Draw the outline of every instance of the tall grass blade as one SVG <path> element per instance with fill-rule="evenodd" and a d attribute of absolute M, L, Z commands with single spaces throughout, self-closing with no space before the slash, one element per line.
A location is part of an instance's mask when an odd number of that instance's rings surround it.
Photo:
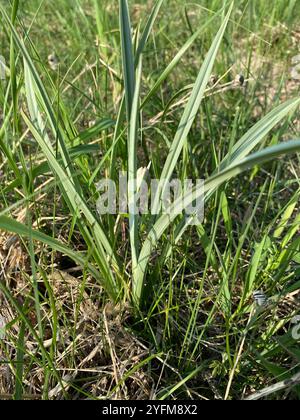
<path fill-rule="evenodd" d="M 258 152 L 236 162 L 216 175 L 214 175 L 205 182 L 204 189 L 204 194 L 214 191 L 225 182 L 238 175 L 244 171 L 255 166 L 287 154 L 298 152 L 300 152 L 300 140 L 294 140 L 271 147 Z M 179 214 L 183 212 L 185 208 L 183 205 L 184 202 L 186 207 L 194 202 L 193 201 L 198 197 L 195 194 L 195 189 L 183 197 L 175 201 L 173 205 L 159 218 L 149 233 L 145 241 L 140 254 L 138 267 L 135 273 L 135 280 L 139 287 L 137 294 L 141 299 L 141 296 L 146 269 L 153 250 L 163 234 Z"/>
<path fill-rule="evenodd" d="M 110 295 L 116 297 L 118 290 L 113 274 L 109 266 L 109 258 L 112 259 L 112 263 L 118 270 L 118 265 L 115 259 L 113 251 L 110 244 L 105 235 L 102 229 L 93 215 L 87 206 L 84 200 L 75 188 L 73 183 L 58 162 L 55 155 L 41 134 L 31 122 L 26 115 L 22 113 L 24 121 L 34 136 L 48 161 L 50 166 L 60 181 L 59 184 L 65 193 L 67 202 L 69 203 L 74 212 L 78 213 L 78 210 L 83 213 L 94 232 L 94 235 L 97 246 L 97 250 L 99 253 L 101 258 L 99 262 L 104 275 L 103 277 L 104 287 L 108 290 Z M 108 260 L 106 252 L 108 254 Z"/>
<path fill-rule="evenodd" d="M 289 114 L 295 111 L 300 103 L 300 98 L 289 100 L 275 108 L 250 129 L 235 145 L 219 165 L 215 173 L 219 172 L 235 162 L 246 157 L 255 147 L 259 145 L 275 126 L 279 123 Z M 193 216 L 182 220 L 176 228 L 174 236 L 174 243 L 176 245 L 186 230 L 193 218 Z M 170 254 L 171 247 L 169 243 L 165 252 L 167 256 Z M 206 201 L 214 192 L 212 190 L 206 198 Z"/>
<path fill-rule="evenodd" d="M 186 42 L 181 48 L 162 73 L 156 81 L 151 89 L 143 100 L 140 108 L 144 108 L 153 96 L 158 90 L 162 84 L 168 77 L 176 67 L 184 55 L 193 44 L 202 32 L 211 25 L 211 24 L 221 13 L 222 10 L 218 12 L 197 30 Z"/>
<path fill-rule="evenodd" d="M 289 100 L 282 104 L 277 107 L 269 113 L 250 129 L 235 145 L 232 150 L 230 154 L 228 154 L 220 164 L 218 170 L 221 170 L 225 168 L 229 165 L 247 156 L 266 136 L 272 129 L 290 113 L 294 111 L 298 107 L 300 103 L 300 98 Z"/>
<path fill-rule="evenodd" d="M 177 130 L 161 175 L 161 182 L 157 192 L 153 207 L 153 211 L 155 214 L 159 212 L 160 202 L 161 196 L 165 189 L 166 185 L 171 178 L 188 135 L 198 112 L 207 85 L 209 81 L 215 60 L 223 37 L 231 15 L 233 5 L 232 3 L 219 31 L 214 40 L 202 66 L 187 104 Z"/>
<path fill-rule="evenodd" d="M 24 238 L 29 238 L 31 234 L 33 240 L 47 245 L 54 250 L 63 254 L 71 258 L 75 262 L 83 268 L 87 269 L 95 279 L 101 279 L 101 275 L 97 269 L 95 268 L 93 264 L 89 263 L 87 256 L 78 252 L 73 251 L 68 247 L 59 241 L 47 235 L 42 232 L 35 230 L 30 231 L 30 230 L 27 226 L 8 217 L 0 215 L 0 230 L 16 234 Z"/>
<path fill-rule="evenodd" d="M 129 216 L 130 239 L 132 258 L 132 272 L 134 272 L 137 266 L 139 253 L 138 222 L 138 215 L 135 208 L 136 206 L 135 198 L 137 190 L 137 158 L 138 136 L 139 110 L 139 99 L 142 69 L 142 60 L 140 56 L 140 59 L 137 71 L 137 80 L 132 109 L 131 118 L 129 129 L 128 154 L 128 194 Z M 135 285 L 133 285 L 133 294 L 135 298 Z"/>
<path fill-rule="evenodd" d="M 122 59 L 123 73 L 125 89 L 126 104 L 127 112 L 127 120 L 130 121 L 131 111 L 135 89 L 135 71 L 134 56 L 132 40 L 131 27 L 127 0 L 120 0 L 120 21 L 121 41 Z"/>
<path fill-rule="evenodd" d="M 156 19 L 159 12 L 164 1 L 165 0 L 157 0 L 156 4 L 154 6 L 146 24 L 145 28 L 143 32 L 140 40 L 138 46 L 135 56 L 135 64 L 138 65 L 141 54 L 142 54 L 147 43 L 152 30 Z"/>

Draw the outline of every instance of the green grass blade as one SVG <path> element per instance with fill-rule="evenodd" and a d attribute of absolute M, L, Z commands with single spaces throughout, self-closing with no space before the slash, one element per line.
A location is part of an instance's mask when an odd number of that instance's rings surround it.
<path fill-rule="evenodd" d="M 255 147 L 259 145 L 275 126 L 279 123 L 289 114 L 295 111 L 295 109 L 300 105 L 300 98 L 289 100 L 277 107 L 269 113 L 250 129 L 236 144 L 232 149 L 232 151 L 223 159 L 215 173 L 225 169 L 226 167 L 235 162 L 246 157 Z M 187 220 L 182 220 L 176 228 L 174 236 L 174 244 L 177 244 L 180 239 L 189 225 L 193 216 Z M 165 255 L 169 255 L 170 251 L 170 246 L 168 243 L 167 247 L 168 249 L 165 253 Z M 210 194 L 211 195 L 215 191 L 211 191 Z"/>
<path fill-rule="evenodd" d="M 95 135 L 99 135 L 100 132 L 108 129 L 115 126 L 115 121 L 114 121 L 110 119 L 105 119 L 97 122 L 90 128 L 87 129 L 78 134 L 78 135 L 75 139 L 75 141 L 78 140 L 81 142 L 87 142 L 92 139 Z"/>
<path fill-rule="evenodd" d="M 24 362 L 24 358 L 25 338 L 25 334 L 26 330 L 24 321 L 21 321 L 20 330 L 18 339 L 17 356 L 16 377 L 14 400 L 18 401 L 22 400 L 23 392 L 23 382 Z"/>
<path fill-rule="evenodd" d="M 156 195 L 153 207 L 153 211 L 155 214 L 159 212 L 160 202 L 160 198 L 165 189 L 166 185 L 170 179 L 175 168 L 190 130 L 199 110 L 200 105 L 207 85 L 209 81 L 215 60 L 232 12 L 233 4 L 231 4 L 229 11 L 219 31 L 214 40 L 202 66 L 187 104 L 180 122 L 169 152 L 168 156 L 161 175 L 161 182 Z"/>
<path fill-rule="evenodd" d="M 197 368 L 180 381 L 174 386 L 170 389 L 161 397 L 158 399 L 161 401 L 167 400 L 173 394 L 179 389 L 185 385 L 186 385 L 186 383 L 196 376 L 203 368 L 201 367 L 199 367 Z"/>
<path fill-rule="evenodd" d="M 25 83 L 29 110 L 34 124 L 32 124 L 23 111 L 22 113 L 23 117 L 28 127 L 31 131 L 42 150 L 49 163 L 50 166 L 61 182 L 60 184 L 67 193 L 67 202 L 71 203 L 72 209 L 73 211 L 77 211 L 78 209 L 84 213 L 89 222 L 97 231 L 97 236 L 107 252 L 113 257 L 113 251 L 109 242 L 104 232 L 95 218 L 85 203 L 81 196 L 81 191 L 77 191 L 77 183 L 75 184 L 74 180 L 69 171 L 61 166 L 56 156 L 56 153 L 50 142 L 49 136 L 44 132 L 45 126 L 38 108 L 38 103 L 35 96 L 35 90 L 36 86 L 29 68 L 25 60 L 24 66 L 25 70 Z M 69 151 L 67 152 L 68 160 L 70 159 Z"/>
<path fill-rule="evenodd" d="M 137 189 L 137 158 L 138 136 L 139 108 L 139 99 L 141 79 L 142 69 L 142 60 L 140 60 L 137 71 L 137 80 L 132 109 L 129 131 L 128 152 L 128 186 L 129 184 L 128 193 L 129 217 L 130 239 L 132 258 L 132 272 L 134 273 L 138 262 L 139 248 L 138 241 L 139 243 L 138 234 L 138 215 L 135 210 L 135 197 Z M 135 293 L 136 287 L 134 282 L 133 287 L 133 295 L 135 298 Z"/>
<path fill-rule="evenodd" d="M 227 155 L 221 163 L 218 170 L 223 170 L 227 166 L 247 156 L 266 136 L 272 129 L 290 113 L 294 111 L 298 107 L 300 103 L 300 98 L 289 100 L 282 104 L 277 107 L 269 113 L 250 129 L 235 145 L 232 150 L 230 154 Z"/>
<path fill-rule="evenodd" d="M 199 36 L 205 29 L 209 27 L 214 19 L 222 13 L 219 11 L 195 32 L 186 42 L 180 49 L 178 52 L 162 73 L 154 84 L 154 85 L 143 100 L 142 105 L 141 103 L 141 108 L 144 108 L 153 96 L 158 90 L 162 84 L 168 77 L 176 67 L 184 55 L 193 44 Z"/>
<path fill-rule="evenodd" d="M 13 35 L 11 35 L 10 48 L 10 71 L 11 91 L 13 103 L 14 123 L 15 132 L 16 131 L 18 130 L 18 89 L 17 85 L 16 66 L 15 47 L 14 42 Z M 19 0 L 15 0 L 13 1 L 11 18 L 12 25 L 14 25 L 16 20 L 17 14 L 19 7 Z"/>
<path fill-rule="evenodd" d="M 278 226 L 275 231 L 273 235 L 274 238 L 279 239 L 282 235 L 294 212 L 298 204 L 298 200 L 299 196 L 297 193 L 293 198 L 284 212 Z"/>
<path fill-rule="evenodd" d="M 99 280 L 102 277 L 98 270 L 91 264 L 88 262 L 87 257 L 83 254 L 74 251 L 69 248 L 59 241 L 47 235 L 42 232 L 34 230 L 30 231 L 30 230 L 27 226 L 12 219 L 6 216 L 0 216 L 0 230 L 1 230 L 15 234 L 25 238 L 29 238 L 31 234 L 33 240 L 40 242 L 48 246 L 54 250 L 63 254 L 69 257 L 83 268 L 86 267 L 94 278 Z"/>
<path fill-rule="evenodd" d="M 135 57 L 135 64 L 138 65 L 140 57 L 143 52 L 148 40 L 154 25 L 155 21 L 160 10 L 164 0 L 157 0 L 156 4 L 154 6 L 146 24 L 145 28 L 143 32 L 139 43 L 138 46 Z"/>
<path fill-rule="evenodd" d="M 55 155 L 44 138 L 35 126 L 31 122 L 26 115 L 22 113 L 24 121 L 34 136 L 42 150 L 53 172 L 57 176 L 60 181 L 59 185 L 65 193 L 66 198 L 73 208 L 76 213 L 79 211 L 83 213 L 94 232 L 95 240 L 97 244 L 97 249 L 100 254 L 102 263 L 102 269 L 104 273 L 104 285 L 109 292 L 110 295 L 116 297 L 118 290 L 113 274 L 109 266 L 110 258 L 114 267 L 118 270 L 118 264 L 114 256 L 114 254 L 110 244 L 105 234 L 92 213 L 87 206 L 84 200 L 77 191 L 72 181 L 60 165 Z"/>
<path fill-rule="evenodd" d="M 125 89 L 126 102 L 127 112 L 127 118 L 130 122 L 131 111 L 135 89 L 135 73 L 134 56 L 132 40 L 131 29 L 131 25 L 130 20 L 127 0 L 120 0 L 120 21 L 121 41 L 122 59 L 123 73 Z"/>
<path fill-rule="evenodd" d="M 39 93 L 40 99 L 44 105 L 44 110 L 47 114 L 49 123 L 51 124 L 51 128 L 53 132 L 57 136 L 59 141 L 59 145 L 64 162 L 66 168 L 71 178 L 72 175 L 72 163 L 68 155 L 61 131 L 58 129 L 57 120 L 54 113 L 51 102 L 49 98 L 46 90 L 37 72 L 29 53 L 14 27 L 3 7 L 0 4 L 0 10 L 3 16 L 4 20 L 9 27 L 16 45 L 17 45 L 20 50 L 29 69 L 27 72 L 31 74 L 35 84 Z"/>
<path fill-rule="evenodd" d="M 214 175 L 205 182 L 204 189 L 204 193 L 206 194 L 216 190 L 220 185 L 248 169 L 260 164 L 267 162 L 284 155 L 294 153 L 300 151 L 300 140 L 294 140 L 271 147 L 250 155 L 250 156 L 239 161 L 222 171 L 218 174 Z M 140 254 L 138 267 L 135 273 L 135 280 L 140 286 L 137 296 L 141 297 L 142 287 L 147 266 L 151 255 L 159 240 L 163 234 L 179 214 L 183 212 L 185 208 L 182 203 L 183 203 L 187 206 L 193 202 L 196 198 L 194 189 L 182 198 L 174 202 L 174 204 L 166 212 L 166 214 L 162 215 L 155 224 L 149 233 L 145 241 Z"/>
<path fill-rule="evenodd" d="M 43 341 L 39 336 L 32 325 L 31 321 L 27 317 L 23 307 L 13 296 L 11 292 L 3 282 L 0 282 L 0 289 L 1 291 L 11 303 L 14 308 L 19 315 L 21 320 L 27 328 L 31 333 L 35 341 L 38 345 L 41 352 L 43 356 L 47 362 L 47 369 L 51 370 L 52 374 L 60 385 L 64 395 L 66 398 L 66 392 L 65 394 L 64 386 L 62 382 L 61 377 L 54 364 L 52 360 L 44 346 Z M 45 368 L 45 366 L 42 367 Z"/>

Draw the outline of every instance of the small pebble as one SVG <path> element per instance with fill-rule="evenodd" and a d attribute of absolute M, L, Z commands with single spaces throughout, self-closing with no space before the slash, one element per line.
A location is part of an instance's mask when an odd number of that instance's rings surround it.
<path fill-rule="evenodd" d="M 245 82 L 245 78 L 242 74 L 238 74 L 240 75 L 237 75 L 235 80 L 237 84 L 240 84 L 240 86 L 244 86 Z"/>
<path fill-rule="evenodd" d="M 59 65 L 59 61 L 57 57 L 54 53 L 53 53 L 48 56 L 48 63 L 51 69 L 55 71 L 57 70 Z"/>

